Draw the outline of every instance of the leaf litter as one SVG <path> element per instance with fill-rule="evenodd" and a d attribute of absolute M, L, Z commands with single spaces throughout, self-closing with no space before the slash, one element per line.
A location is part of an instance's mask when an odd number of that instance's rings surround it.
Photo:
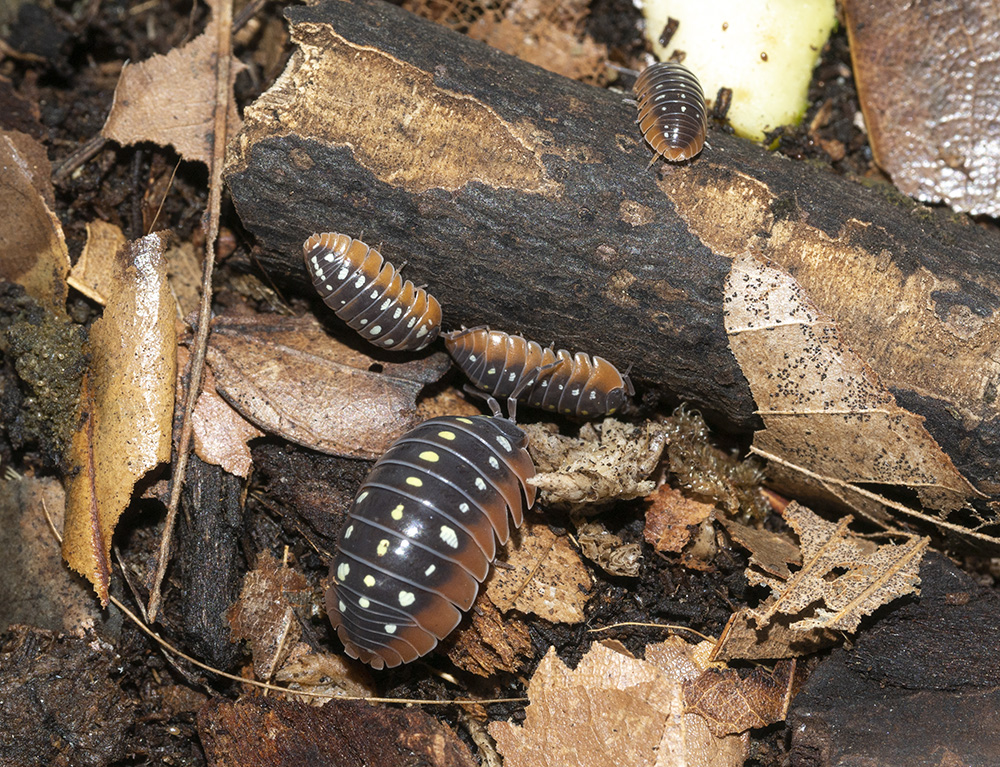
<path fill-rule="evenodd" d="M 842 342 L 833 319 L 819 311 L 797 282 L 787 273 L 748 251 L 734 260 L 724 288 L 724 321 L 731 348 L 749 383 L 765 428 L 755 434 L 752 452 L 770 461 L 770 472 L 799 498 L 831 498 L 886 526 L 891 520 L 887 508 L 959 530 L 943 518 L 979 494 L 925 429 L 922 418 L 900 407 L 872 370 Z M 934 518 L 889 500 L 863 486 L 880 485 L 914 491 L 924 505 L 942 513 Z"/>

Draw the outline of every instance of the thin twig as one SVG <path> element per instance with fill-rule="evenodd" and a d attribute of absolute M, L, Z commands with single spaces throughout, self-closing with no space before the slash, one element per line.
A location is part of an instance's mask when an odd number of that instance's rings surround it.
<path fill-rule="evenodd" d="M 227 140 L 227 119 L 231 94 L 230 77 L 232 54 L 232 0 L 219 3 L 217 26 L 216 93 L 214 105 L 213 150 L 209 187 L 208 218 L 202 282 L 202 297 L 198 311 L 196 335 L 193 342 L 189 376 L 176 461 L 172 478 L 168 508 L 157 563 L 157 568 L 151 588 L 148 606 L 149 620 L 154 623 L 158 612 L 161 595 L 162 582 L 169 559 L 171 542 L 188 461 L 192 430 L 192 415 L 200 390 L 203 375 L 209 330 L 215 250 L 219 227 L 224 153 Z"/>

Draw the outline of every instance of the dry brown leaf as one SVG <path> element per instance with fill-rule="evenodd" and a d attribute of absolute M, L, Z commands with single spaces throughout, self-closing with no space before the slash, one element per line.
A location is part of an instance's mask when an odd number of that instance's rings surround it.
<path fill-rule="evenodd" d="M 752 528 L 724 518 L 719 520 L 735 543 L 749 551 L 751 555 L 751 563 L 765 572 L 783 579 L 790 578 L 789 564 L 800 565 L 802 561 L 800 548 L 785 536 L 763 529 Z"/>
<path fill-rule="evenodd" d="M 786 580 L 763 573 L 752 566 L 745 571 L 750 584 L 769 586 L 773 595 L 750 615 L 760 628 L 766 626 L 777 613 L 799 618 L 789 626 L 795 630 L 833 629 L 855 631 L 861 619 L 879 607 L 903 595 L 919 592 L 919 565 L 929 541 L 926 537 L 910 537 L 903 545 L 887 544 L 878 546 L 855 536 L 847 528 L 853 517 L 847 516 L 836 523 L 828 522 L 794 501 L 785 509 L 784 518 L 800 538 L 803 566 Z"/>
<path fill-rule="evenodd" d="M 117 253 L 114 282 L 103 317 L 93 324 L 87 346 L 91 361 L 82 385 L 79 420 L 67 458 L 70 466 L 63 554 L 69 565 L 90 580 L 103 604 L 107 604 L 112 534 L 121 515 L 130 503 L 135 484 L 157 465 L 170 459 L 177 344 L 173 303 L 169 293 L 163 256 L 164 237 L 153 233 L 127 245 Z"/>
<path fill-rule="evenodd" d="M 112 108 L 102 131 L 104 137 L 126 145 L 148 141 L 164 146 L 171 145 L 187 160 L 198 160 L 210 166 L 213 151 L 216 90 L 217 21 L 213 18 L 203 33 L 182 47 L 139 63 L 125 65 L 114 93 Z M 235 136 L 242 125 L 234 101 L 230 97 L 227 119 L 227 135 Z M 229 92 L 243 66 L 234 56 L 230 68 Z"/>
<path fill-rule="evenodd" d="M 54 196 L 50 179 L 51 169 L 44 147 L 27 135 L 13 131 L 0 131 L 0 255 L 0 279 L 20 284 L 39 304 L 60 317 L 65 317 L 67 290 L 66 279 L 70 269 L 69 255 L 60 223 L 53 211 Z"/>
<path fill-rule="evenodd" d="M 889 173 L 901 191 L 922 201 L 945 202 L 957 211 L 1000 217 L 1000 122 L 996 106 L 1000 101 L 1000 68 L 997 57 L 999 4 L 996 0 L 955 0 L 927 5 L 906 0 L 885 0 L 878 2 L 847 0 L 844 7 L 858 92 L 876 162 Z"/>
<path fill-rule="evenodd" d="M 641 660 L 601 643 L 593 645 L 573 672 L 561 662 L 552 648 L 544 657 L 527 687 L 530 701 L 522 728 L 510 722 L 492 722 L 488 728 L 503 756 L 505 767 L 731 767 L 740 767 L 749 753 L 746 735 L 714 736 L 701 716 L 685 710 L 682 682 L 698 677 L 705 667 L 702 661 L 704 653 L 674 637 L 663 644 L 647 647 L 647 660 Z"/>
<path fill-rule="evenodd" d="M 646 512 L 645 519 L 644 537 L 657 551 L 679 553 L 687 546 L 693 534 L 698 527 L 714 518 L 714 505 L 701 502 L 684 496 L 679 490 L 663 485 L 649 498 L 650 504 Z"/>
<path fill-rule="evenodd" d="M 695 712 L 704 718 L 712 732 L 718 737 L 763 727 L 784 720 L 792 697 L 795 666 L 795 661 L 779 661 L 772 672 L 757 666 L 743 676 L 735 669 L 707 668 L 696 678 L 683 681 L 683 690 L 686 710 Z"/>
<path fill-rule="evenodd" d="M 481 594 L 474 605 L 470 623 L 452 634 L 445 643 L 444 649 L 449 659 L 459 668 L 481 677 L 487 677 L 498 671 L 519 672 L 524 664 L 524 657 L 531 654 L 532 646 L 529 633 L 523 622 L 513 616 L 502 616 L 489 599 L 484 599 Z"/>
<path fill-rule="evenodd" d="M 437 380 L 450 366 L 448 355 L 442 352 L 407 362 L 383 362 L 332 339 L 312 317 L 286 318 L 267 315 L 258 317 L 217 317 L 213 322 L 207 358 L 216 376 L 219 392 L 246 418 L 266 431 L 312 449 L 346 457 L 374 459 L 382 455 L 391 443 L 416 423 L 415 400 L 425 384 Z"/>
<path fill-rule="evenodd" d="M 99 220 L 87 223 L 87 242 L 79 258 L 72 268 L 68 281 L 69 285 L 102 306 L 106 304 L 106 297 L 115 286 L 114 279 L 115 257 L 119 249 L 126 244 L 127 240 L 120 228 L 114 224 Z"/>
<path fill-rule="evenodd" d="M 566 504 L 579 513 L 589 505 L 646 496 L 656 484 L 646 479 L 656 466 L 666 443 L 666 427 L 651 420 L 640 426 L 622 423 L 613 418 L 606 418 L 599 426 L 589 423 L 580 428 L 579 438 L 570 438 L 551 432 L 544 426 L 537 425 L 524 427 L 529 436 L 529 449 L 536 464 L 536 475 L 528 481 L 540 489 L 542 504 Z"/>
<path fill-rule="evenodd" d="M 302 575 L 284 566 L 264 551 L 258 556 L 256 568 L 245 574 L 239 599 L 229 609 L 226 616 L 235 639 L 246 640 L 250 645 L 255 676 L 261 680 L 270 680 L 300 638 L 302 631 L 300 622 L 294 611 L 294 602 L 302 602 L 302 595 L 309 591 L 309 585 Z"/>
<path fill-rule="evenodd" d="M 572 624 L 582 622 L 585 618 L 583 609 L 589 598 L 591 579 L 587 568 L 566 537 L 555 535 L 545 524 L 528 523 L 524 525 L 507 546 L 500 559 L 506 561 L 506 567 L 502 565 L 495 568 L 486 588 L 487 597 L 504 613 L 513 608 L 525 613 L 532 613 L 552 622 Z"/>
<path fill-rule="evenodd" d="M 211 369 L 206 368 L 202 382 L 202 389 L 192 415 L 192 429 L 195 453 L 206 463 L 220 466 L 228 473 L 247 478 L 252 468 L 252 457 L 248 441 L 265 435 L 236 411 L 217 393 L 215 379 Z M 179 351 L 179 369 L 186 367 L 189 353 L 183 346 Z M 178 377 L 178 395 L 183 391 L 182 377 Z"/>
<path fill-rule="evenodd" d="M 288 694 L 289 699 L 297 699 L 314 706 L 321 706 L 333 697 L 373 697 L 376 693 L 376 687 L 367 666 L 339 655 L 313 651 L 306 643 L 300 642 L 292 647 L 284 664 L 275 673 L 274 679 L 289 689 L 321 694 L 326 696 Z"/>
<path fill-rule="evenodd" d="M 820 312 L 791 276 L 748 251 L 735 259 L 725 284 L 725 325 L 733 352 L 748 381 L 765 428 L 755 434 L 752 451 L 772 462 L 770 467 L 801 487 L 800 497 L 809 498 L 821 489 L 877 521 L 887 521 L 882 498 L 858 485 L 873 483 L 915 490 L 923 504 L 945 513 L 963 506 L 967 498 L 978 494 L 923 426 L 923 418 L 900 408 L 872 370 L 840 340 L 834 320 Z"/>
<path fill-rule="evenodd" d="M 757 628 L 750 616 L 748 608 L 743 607 L 731 616 L 711 655 L 711 661 L 783 659 L 808 656 L 842 641 L 843 633 L 821 628 L 806 632 L 790 629 L 791 618 L 777 614 L 765 628 Z"/>

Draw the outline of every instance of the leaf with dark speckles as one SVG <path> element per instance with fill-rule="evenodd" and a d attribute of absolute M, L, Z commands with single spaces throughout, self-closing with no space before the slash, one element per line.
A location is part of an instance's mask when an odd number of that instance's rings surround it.
<path fill-rule="evenodd" d="M 752 451 L 769 460 L 769 469 L 795 487 L 799 499 L 816 498 L 841 501 L 879 523 L 890 524 L 888 509 L 956 528 L 943 518 L 978 494 L 924 427 L 923 418 L 900 407 L 872 369 L 842 341 L 833 319 L 819 311 L 795 279 L 774 265 L 747 252 L 735 259 L 724 286 L 725 325 L 733 353 L 748 380 L 765 428 L 755 434 Z M 941 515 L 929 515 L 880 496 L 870 485 L 896 487 L 915 492 L 921 503 Z"/>

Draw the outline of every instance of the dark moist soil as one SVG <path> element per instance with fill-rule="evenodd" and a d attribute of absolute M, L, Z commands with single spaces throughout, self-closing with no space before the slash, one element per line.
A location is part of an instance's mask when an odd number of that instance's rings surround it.
<path fill-rule="evenodd" d="M 97 136 L 107 116 L 122 62 L 167 52 L 195 36 L 205 25 L 207 10 L 186 2 L 127 3 L 122 1 L 60 2 L 22 5 L 11 17 L 0 16 L 0 32 L 11 49 L 31 55 L 0 60 L 0 126 L 30 134 L 46 146 L 55 172 L 56 205 L 74 261 L 84 246 L 87 222 L 98 218 L 119 225 L 130 239 L 146 233 L 152 224 L 172 230 L 175 241 L 202 244 L 200 224 L 207 200 L 207 172 L 197 163 L 181 162 L 171 149 L 148 144 L 128 148 L 108 142 L 82 163 L 74 154 Z M 0 685 L 14 685 L 28 667 L 56 679 L 60 668 L 93 685 L 62 689 L 42 684 L 19 698 L 27 711 L 39 695 L 64 694 L 67 733 L 83 725 L 70 719 L 88 716 L 102 725 L 89 733 L 94 759 L 72 763 L 205 765 L 194 717 L 210 695 L 238 695 L 233 685 L 166 657 L 126 619 L 117 633 L 108 633 L 96 656 L 82 640 L 12 628 L 0 637 L 3 658 L 22 664 L 20 671 L 0 661 Z M 584 626 L 574 627 L 527 619 L 535 656 L 519 676 L 501 674 L 486 682 L 459 675 L 478 696 L 518 696 L 547 647 L 554 644 L 563 660 L 574 666 L 594 638 L 585 627 L 626 621 L 675 623 L 717 637 L 733 609 L 754 599 L 742 574 L 746 563 L 740 552 L 721 547 L 708 571 L 685 569 L 642 543 L 642 507 L 628 503 L 607 523 L 619 536 L 643 545 L 643 567 L 639 578 L 611 577 L 594 567 L 595 587 Z M 0 285 L 0 416 L 0 463 L 25 473 L 58 475 L 69 418 L 57 408 L 72 395 L 45 387 L 54 376 L 71 389 L 86 364 L 80 351 L 88 324 L 100 314 L 99 308 L 74 293 L 70 300 L 71 324 L 44 332 L 46 317 L 14 287 Z M 229 533 L 240 550 L 236 566 L 243 569 L 259 551 L 289 557 L 320 595 L 327 553 L 332 550 L 341 516 L 369 465 L 317 454 L 267 438 L 253 447 L 256 472 L 241 520 Z M 856 121 L 858 110 L 845 34 L 838 31 L 824 51 L 810 93 L 812 104 L 801 127 L 781 133 L 777 150 L 795 159 L 828 165 L 832 172 L 876 177 L 865 135 Z M 149 500 L 121 523 L 116 539 L 129 583 L 116 571 L 113 591 L 129 605 L 144 599 L 158 541 L 163 507 Z M 610 48 L 612 61 L 636 67 L 645 47 L 637 32 L 637 13 L 631 0 L 595 0 L 587 31 Z M 428 673 L 427 665 L 448 670 L 447 660 L 436 657 L 378 676 L 384 694 L 401 697 L 444 697 L 457 694 L 453 686 Z M 182 568 L 174 566 L 167 578 L 161 632 L 189 652 L 211 654 L 185 617 Z M 283 58 L 259 64 L 254 54 L 262 36 L 249 27 L 236 51 L 248 68 L 236 81 L 241 110 L 267 88 L 283 65 Z M 246 305 L 267 313 L 283 303 L 270 292 L 249 295 L 223 262 L 216 274 L 219 308 Z M 753 735 L 753 766 L 778 767 L 785 759 L 787 732 L 779 725 Z M 26 718 L 24 764 L 53 760 L 66 751 Z M 666 638 L 660 629 L 630 629 L 604 633 L 639 655 L 646 644 Z M 338 646 L 326 620 L 304 614 L 307 640 L 325 649 Z M 226 206 L 223 223 L 245 263 L 253 245 Z M 522 704 L 490 705 L 491 719 L 523 718 Z M 280 18 L 281 6 L 272 3 L 255 17 L 261 30 Z M 62 372 L 44 368 L 55 343 L 68 355 Z M 229 670 L 237 670 L 248 658 L 217 647 Z M 452 710 L 439 715 L 469 739 Z"/>

